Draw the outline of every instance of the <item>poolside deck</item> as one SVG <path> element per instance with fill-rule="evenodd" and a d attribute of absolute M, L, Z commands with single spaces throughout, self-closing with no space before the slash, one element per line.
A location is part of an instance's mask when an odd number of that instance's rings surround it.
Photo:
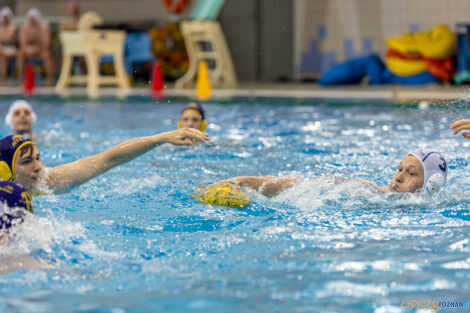
<path fill-rule="evenodd" d="M 414 102 L 424 100 L 430 101 L 434 103 L 446 103 L 450 101 L 469 99 L 470 90 L 469 86 L 432 85 L 415 87 L 397 85 L 385 86 L 373 86 L 363 85 L 345 86 L 325 87 L 312 83 L 278 83 L 242 82 L 237 89 L 229 90 L 212 90 L 212 99 L 223 99 L 235 97 L 297 98 L 300 99 L 342 99 L 365 100 L 377 100 L 395 102 Z M 143 86 L 134 88 L 124 93 L 116 88 L 100 88 L 100 95 L 105 96 L 141 96 L 150 94 L 147 87 Z M 176 89 L 169 83 L 168 88 L 164 90 L 163 95 L 169 97 L 195 97 L 194 89 Z M 22 95 L 23 91 L 21 87 L 0 87 L 0 95 L 12 96 L 17 95 Z M 87 96 L 85 88 L 74 87 L 69 89 L 65 96 L 79 96 L 83 97 Z M 34 95 L 56 95 L 53 87 L 36 87 Z"/>

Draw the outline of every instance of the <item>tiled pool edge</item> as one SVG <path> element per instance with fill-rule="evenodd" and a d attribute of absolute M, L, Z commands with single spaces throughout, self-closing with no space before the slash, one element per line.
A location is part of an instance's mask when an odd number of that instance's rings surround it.
<path fill-rule="evenodd" d="M 418 87 L 396 86 L 375 87 L 361 86 L 321 87 L 317 85 L 295 84 L 252 84 L 243 85 L 236 89 L 212 89 L 212 100 L 240 97 L 253 98 L 286 98 L 309 99 L 336 99 L 367 100 L 379 100 L 393 102 L 411 102 L 425 100 L 436 102 L 443 102 L 459 100 L 466 100 L 468 96 L 468 87 L 464 86 L 428 86 Z M 100 89 L 100 96 L 107 97 L 124 97 L 128 96 L 133 97 L 145 97 L 150 96 L 149 89 L 140 87 L 125 91 L 115 88 L 104 88 Z M 35 91 L 34 95 L 43 96 L 51 96 L 56 95 L 66 97 L 87 97 L 86 88 L 71 88 L 65 93 L 58 95 L 52 87 L 38 87 Z M 178 97 L 195 98 L 195 93 L 193 89 L 180 89 L 168 88 L 163 91 L 162 97 Z M 1 87 L 0 96 L 22 96 L 22 88 L 14 87 Z"/>

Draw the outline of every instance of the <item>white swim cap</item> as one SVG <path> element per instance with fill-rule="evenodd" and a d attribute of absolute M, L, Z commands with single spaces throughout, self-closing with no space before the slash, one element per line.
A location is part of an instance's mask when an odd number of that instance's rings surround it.
<path fill-rule="evenodd" d="M 426 149 L 420 148 L 411 151 L 407 153 L 418 158 L 422 165 L 424 170 L 424 182 L 420 192 L 426 192 L 429 194 L 435 194 L 445 185 L 447 177 L 447 171 L 448 171 L 446 162 L 444 158 L 441 154 L 434 150 L 430 149 Z"/>
<path fill-rule="evenodd" d="M 32 8 L 30 9 L 29 9 L 26 15 L 29 18 L 36 18 L 34 19 L 39 20 L 41 19 L 41 15 L 40 11 L 36 8 Z"/>
<path fill-rule="evenodd" d="M 31 106 L 27 101 L 23 100 L 16 100 L 11 104 L 8 112 L 6 116 L 5 117 L 5 122 L 8 126 L 12 127 L 12 120 L 13 114 L 17 109 L 21 108 L 25 108 L 29 110 L 31 115 L 32 120 L 33 124 L 36 120 L 36 115 Z"/>
<path fill-rule="evenodd" d="M 10 17 L 14 14 L 13 13 L 10 7 L 7 6 L 3 7 L 0 11 L 0 17 L 3 18 L 3 16 L 7 16 Z"/>

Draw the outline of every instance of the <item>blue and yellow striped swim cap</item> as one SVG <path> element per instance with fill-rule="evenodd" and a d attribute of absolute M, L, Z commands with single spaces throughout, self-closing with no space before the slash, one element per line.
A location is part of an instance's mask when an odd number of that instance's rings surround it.
<path fill-rule="evenodd" d="M 31 197 L 28 191 L 27 191 L 17 183 L 10 181 L 0 181 L 0 229 L 9 229 L 14 225 L 22 222 L 26 211 L 33 213 L 33 206 Z"/>
<path fill-rule="evenodd" d="M 14 166 L 17 155 L 21 148 L 27 145 L 31 144 L 36 146 L 34 142 L 30 139 L 20 135 L 10 135 L 5 137 L 0 140 L 0 180 L 14 180 L 15 175 L 14 170 Z"/>
<path fill-rule="evenodd" d="M 192 102 L 185 106 L 181 112 L 180 116 L 182 116 L 185 111 L 189 110 L 193 110 L 195 111 L 200 115 L 201 119 L 201 125 L 199 130 L 202 131 L 204 131 L 205 130 L 207 126 L 207 122 L 205 119 L 205 114 L 204 110 L 201 105 L 198 104 L 194 102 Z M 180 128 L 182 127 L 181 122 L 182 121 L 178 121 L 177 124 L 178 128 Z"/>

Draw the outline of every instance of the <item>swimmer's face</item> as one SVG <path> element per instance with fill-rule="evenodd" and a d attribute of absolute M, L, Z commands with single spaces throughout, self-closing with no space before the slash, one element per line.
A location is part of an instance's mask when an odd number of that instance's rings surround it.
<path fill-rule="evenodd" d="M 402 160 L 400 164 L 397 172 L 392 179 L 389 186 L 389 191 L 396 192 L 409 192 L 413 193 L 419 190 L 423 186 L 424 180 L 424 170 L 421 163 L 415 156 L 411 155 L 406 155 Z"/>
<path fill-rule="evenodd" d="M 39 181 L 42 169 L 42 164 L 39 152 L 35 145 L 27 145 L 19 151 L 15 161 L 14 167 L 15 171 L 15 181 L 24 187 L 28 191 L 36 189 L 37 185 Z"/>
<path fill-rule="evenodd" d="M 8 15 L 6 14 L 4 15 L 3 15 L 2 19 L 2 23 L 6 25 L 9 24 L 10 19 Z"/>
<path fill-rule="evenodd" d="M 78 15 L 80 11 L 80 9 L 77 2 L 75 1 L 69 1 L 68 5 L 67 3 L 66 11 L 68 15 Z"/>
<path fill-rule="evenodd" d="M 33 25 L 37 25 L 39 24 L 39 20 L 34 16 L 30 16 L 29 18 L 29 22 Z"/>
<path fill-rule="evenodd" d="M 180 121 L 182 127 L 200 129 L 202 121 L 202 118 L 199 112 L 195 110 L 189 109 L 185 110 L 181 116 Z"/>
<path fill-rule="evenodd" d="M 18 133 L 22 133 L 31 132 L 33 123 L 31 113 L 27 108 L 17 108 L 13 113 L 12 119 L 12 123 L 14 131 Z"/>

